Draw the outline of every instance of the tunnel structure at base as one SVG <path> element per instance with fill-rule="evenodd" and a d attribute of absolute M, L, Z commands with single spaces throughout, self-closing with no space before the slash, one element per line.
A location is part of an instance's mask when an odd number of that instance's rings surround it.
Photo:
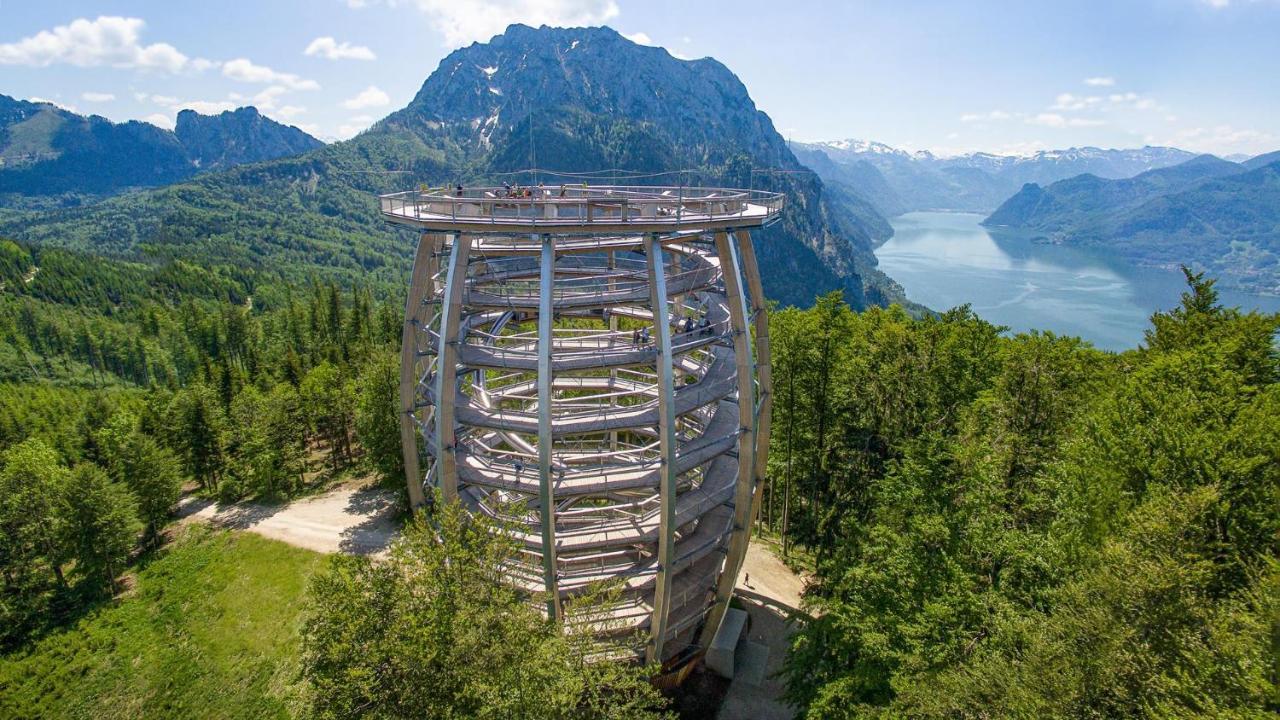
<path fill-rule="evenodd" d="M 766 467 L 771 399 L 766 311 L 750 231 L 778 219 L 784 199 L 777 193 L 727 189 L 584 186 L 513 194 L 503 187 L 400 193 L 379 198 L 384 219 L 421 232 L 406 307 L 400 381 L 401 430 L 410 501 L 416 508 L 435 495 L 460 501 L 469 512 L 499 518 L 514 528 L 521 549 L 507 571 L 511 583 L 548 598 L 546 612 L 565 621 L 566 602 L 598 581 L 617 581 L 620 591 L 596 626 L 598 632 L 635 640 L 628 647 L 648 662 L 677 662 L 709 644 L 726 610 L 745 553 Z"/>

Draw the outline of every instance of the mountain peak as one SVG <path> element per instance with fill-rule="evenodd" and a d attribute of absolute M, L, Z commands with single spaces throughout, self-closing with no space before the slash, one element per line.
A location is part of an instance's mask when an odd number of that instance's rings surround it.
<path fill-rule="evenodd" d="M 246 106 L 213 115 L 202 115 L 190 110 L 183 110 L 178 114 L 174 132 L 187 151 L 191 161 L 196 167 L 207 170 L 301 153 L 322 146 L 322 142 L 295 127 L 284 125 L 262 115 L 255 107 Z"/>
<path fill-rule="evenodd" d="M 725 158 L 713 156 L 716 149 L 732 147 L 755 159 L 757 164 L 795 168 L 799 166 L 765 114 L 757 109 L 744 84 L 724 65 L 712 59 L 680 61 L 661 48 L 636 44 L 609 27 L 554 28 L 513 25 L 492 40 L 458 49 L 443 59 L 407 107 L 381 121 L 388 128 L 403 128 L 432 141 L 443 136 L 473 157 L 485 156 L 506 171 L 536 164 L 537 147 L 559 142 L 577 147 L 603 123 L 629 137 L 625 143 L 619 134 L 611 144 L 614 157 L 590 159 L 580 154 L 566 170 L 621 166 L 629 157 L 647 156 L 645 169 L 666 170 L 687 167 L 690 159 L 720 164 Z M 670 141 L 680 148 L 679 153 L 656 155 L 645 148 Z"/>

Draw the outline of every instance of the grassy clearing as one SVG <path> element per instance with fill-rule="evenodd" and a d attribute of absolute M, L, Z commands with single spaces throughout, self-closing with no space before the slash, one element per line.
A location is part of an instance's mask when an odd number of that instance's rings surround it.
<path fill-rule="evenodd" d="M 217 530 L 194 524 L 178 530 L 179 538 L 139 572 L 134 590 L 125 598 L 97 608 L 71 626 L 45 637 L 30 647 L 0 658 L 0 718 L 255 718 L 290 717 L 297 714 L 301 686 L 297 666 L 300 614 L 307 581 L 325 556 L 251 534 Z"/>

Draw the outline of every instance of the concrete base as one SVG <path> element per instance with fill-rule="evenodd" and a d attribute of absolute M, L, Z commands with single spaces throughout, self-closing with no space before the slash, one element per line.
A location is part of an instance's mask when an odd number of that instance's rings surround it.
<path fill-rule="evenodd" d="M 734 675 L 735 661 L 735 651 L 748 619 L 748 615 L 745 611 L 733 608 L 729 608 L 726 612 L 719 628 L 705 655 L 705 663 L 707 668 L 728 679 L 732 679 Z"/>

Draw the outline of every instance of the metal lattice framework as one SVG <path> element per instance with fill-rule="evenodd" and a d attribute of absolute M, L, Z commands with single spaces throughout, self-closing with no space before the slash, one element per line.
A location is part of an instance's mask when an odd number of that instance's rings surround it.
<path fill-rule="evenodd" d="M 406 309 L 400 389 L 401 425 L 410 500 L 416 508 L 436 489 L 475 512 L 514 522 L 524 554 L 508 571 L 512 583 L 547 594 L 548 613 L 563 619 L 563 601 L 599 580 L 618 580 L 623 588 L 617 605 L 609 609 L 608 632 L 629 632 L 648 639 L 637 652 L 653 663 L 670 660 L 691 646 L 706 647 L 724 615 L 745 553 L 766 466 L 771 401 L 766 308 L 749 231 L 776 219 L 784 201 L 779 194 L 743 190 L 586 186 L 533 191 L 522 198 L 498 188 L 402 193 L 380 198 L 385 219 L 421 230 Z"/>

